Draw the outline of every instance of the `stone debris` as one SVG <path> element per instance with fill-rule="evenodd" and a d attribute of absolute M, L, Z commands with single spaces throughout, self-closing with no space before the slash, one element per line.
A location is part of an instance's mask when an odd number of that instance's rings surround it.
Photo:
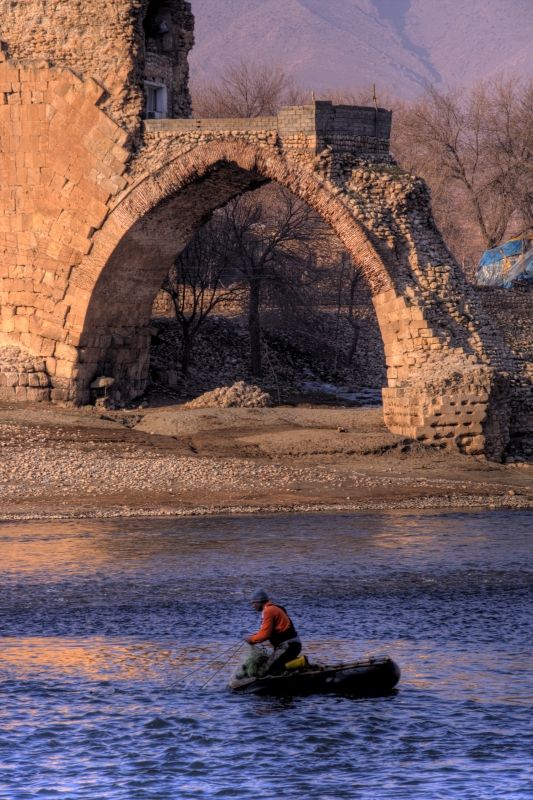
<path fill-rule="evenodd" d="M 244 381 L 239 381 L 228 387 L 221 387 L 209 392 L 205 393 L 186 404 L 184 408 L 191 409 L 217 407 L 225 408 L 234 407 L 241 407 L 258 408 L 267 407 L 272 404 L 271 396 L 265 392 L 258 386 L 246 384 Z"/>

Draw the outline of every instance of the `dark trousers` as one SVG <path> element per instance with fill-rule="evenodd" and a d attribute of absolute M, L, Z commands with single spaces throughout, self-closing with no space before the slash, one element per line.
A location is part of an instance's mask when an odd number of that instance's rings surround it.
<path fill-rule="evenodd" d="M 284 671 L 285 663 L 297 657 L 300 653 L 302 649 L 301 641 L 289 641 L 287 642 L 283 642 L 275 648 L 266 666 L 266 672 L 271 674 Z"/>

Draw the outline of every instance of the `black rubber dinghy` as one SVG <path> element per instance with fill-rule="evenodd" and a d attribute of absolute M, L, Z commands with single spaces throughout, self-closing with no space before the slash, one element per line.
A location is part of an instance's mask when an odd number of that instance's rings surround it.
<path fill-rule="evenodd" d="M 289 670 L 279 674 L 256 678 L 250 677 L 233 679 L 228 687 L 231 691 L 242 694 L 271 695 L 308 695 L 318 693 L 334 693 L 358 697 L 382 696 L 390 694 L 400 679 L 400 668 L 390 657 L 383 656 L 336 665 L 319 665 L 307 664 L 301 668 Z"/>

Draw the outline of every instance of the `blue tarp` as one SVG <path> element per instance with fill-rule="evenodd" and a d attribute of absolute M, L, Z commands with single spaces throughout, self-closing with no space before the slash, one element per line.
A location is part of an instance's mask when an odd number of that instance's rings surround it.
<path fill-rule="evenodd" d="M 484 252 L 478 266 L 476 278 L 478 285 L 497 286 L 510 289 L 516 280 L 528 280 L 533 282 L 533 233 L 524 238 L 513 239 L 497 247 Z"/>

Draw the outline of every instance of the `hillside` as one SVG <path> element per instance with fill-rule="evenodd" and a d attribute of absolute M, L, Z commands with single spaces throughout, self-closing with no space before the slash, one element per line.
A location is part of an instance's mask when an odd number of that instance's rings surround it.
<path fill-rule="evenodd" d="M 302 0 L 205 0 L 191 0 L 196 22 L 196 44 L 190 56 L 192 83 L 214 79 L 226 63 L 247 60 L 280 64 L 304 87 L 320 92 L 333 87 L 346 89 L 368 87 L 373 81 L 387 95 L 411 98 L 420 93 L 427 82 L 442 86 L 455 83 L 468 85 L 478 79 L 504 71 L 515 74 L 533 74 L 533 60 L 530 55 L 533 38 L 533 6 L 530 0 L 470 0 L 469 4 L 456 0 Z"/>

